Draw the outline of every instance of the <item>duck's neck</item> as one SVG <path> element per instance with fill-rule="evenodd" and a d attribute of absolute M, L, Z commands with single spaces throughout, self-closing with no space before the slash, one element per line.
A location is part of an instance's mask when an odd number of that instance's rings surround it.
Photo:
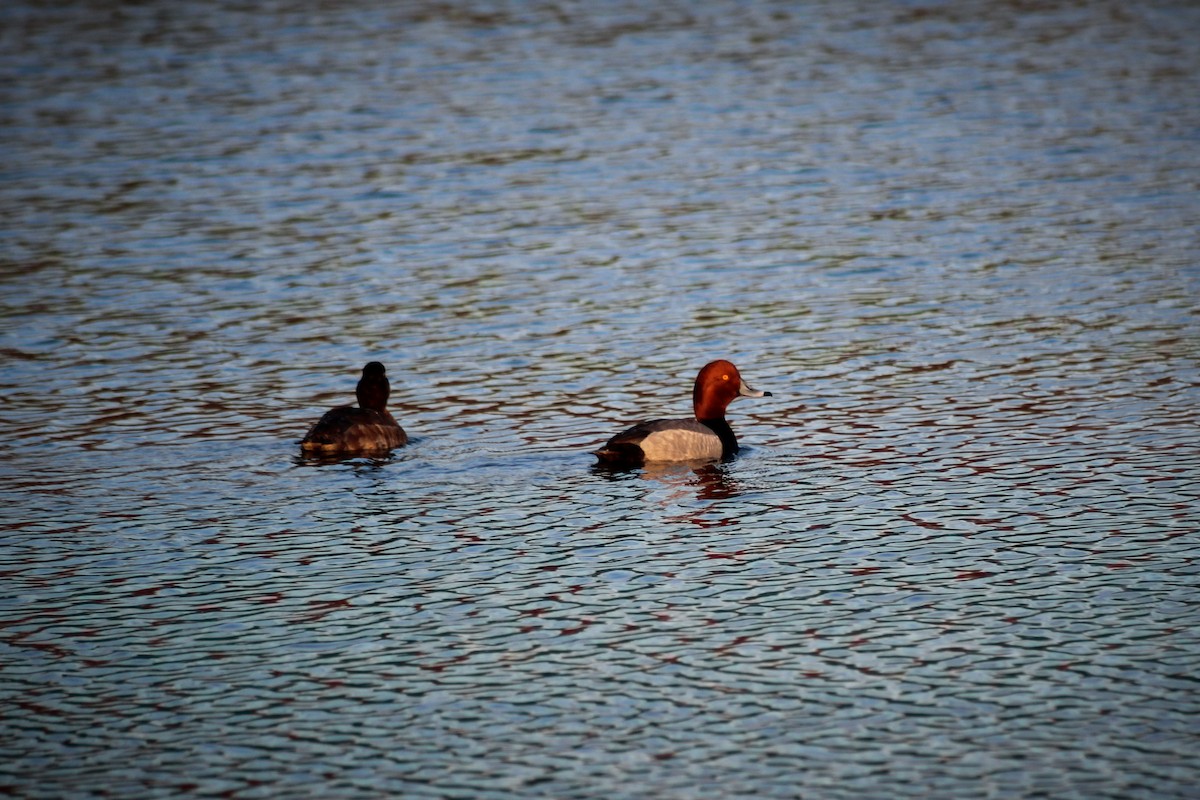
<path fill-rule="evenodd" d="M 364 378 L 356 388 L 356 397 L 360 408 L 382 412 L 386 410 L 386 405 L 390 392 L 390 388 L 386 382 Z"/>
<path fill-rule="evenodd" d="M 738 450 L 738 446 L 736 438 L 732 429 L 724 417 L 705 419 L 699 417 L 699 421 L 714 432 L 720 438 L 722 445 L 722 457 L 728 457 L 737 454 Z"/>

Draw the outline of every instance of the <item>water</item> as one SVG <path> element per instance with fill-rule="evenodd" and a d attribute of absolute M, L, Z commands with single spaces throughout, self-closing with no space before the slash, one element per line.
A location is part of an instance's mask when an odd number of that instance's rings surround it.
<path fill-rule="evenodd" d="M 1200 12 L 1188 4 L 607 3 L 280 3 L 6 4 L 0 12 L 1 260 L 0 792 L 18 797 L 996 797 L 1194 797 L 1200 741 L 1198 568 L 1200 196 Z M 773 397 L 735 403 L 730 418 L 746 451 L 730 464 L 605 473 L 586 452 L 637 419 L 686 414 L 695 371 L 722 356 Z M 305 462 L 296 443 L 325 408 L 351 400 L 358 369 L 372 358 L 388 364 L 395 412 L 415 442 L 385 461 Z"/>

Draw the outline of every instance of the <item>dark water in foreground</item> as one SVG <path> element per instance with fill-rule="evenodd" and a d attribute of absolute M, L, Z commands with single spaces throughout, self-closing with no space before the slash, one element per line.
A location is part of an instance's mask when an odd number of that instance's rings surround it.
<path fill-rule="evenodd" d="M 18 796 L 802 798 L 1186 798 L 1200 785 L 1200 433 L 1200 103 L 1200 10 L 1189 4 L 614 3 L 308 4 L 6 4 L 0 12 L 0 422 L 0 794 Z M 747 450 L 730 464 L 606 473 L 586 452 L 634 420 L 685 413 L 695 370 L 724 356 L 775 397 L 735 403 L 730 418 Z M 386 461 L 301 461 L 295 443 L 324 408 L 350 400 L 358 369 L 371 358 L 389 365 L 394 411 L 416 441 Z"/>

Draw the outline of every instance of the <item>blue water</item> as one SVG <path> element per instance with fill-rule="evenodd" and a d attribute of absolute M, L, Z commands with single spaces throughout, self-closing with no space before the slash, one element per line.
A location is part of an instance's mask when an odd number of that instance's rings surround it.
<path fill-rule="evenodd" d="M 1195 798 L 1200 740 L 1200 225 L 1200 12 L 1190 4 L 609 3 L 73 4 L 51 8 L 18 0 L 0 13 L 0 566 L 0 794 L 20 797 Z M 735 402 L 729 417 L 745 450 L 731 463 L 603 472 L 587 452 L 637 420 L 687 414 L 696 370 L 722 356 L 773 397 Z M 414 442 L 386 459 L 303 460 L 297 441 L 326 408 L 348 402 L 366 360 L 388 365 L 394 411 Z"/>

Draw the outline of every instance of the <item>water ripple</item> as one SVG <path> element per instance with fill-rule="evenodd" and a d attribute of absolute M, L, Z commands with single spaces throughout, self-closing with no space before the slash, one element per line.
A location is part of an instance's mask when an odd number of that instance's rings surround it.
<path fill-rule="evenodd" d="M 1195 138 L 1196 11 L 1179 7 L 878 7 L 852 3 L 555 6 L 208 4 L 42 7 L 17 2 L 0 10 L 4 166 L 0 310 L 0 659 L 2 790 L 22 797 L 311 794 L 326 797 L 963 797 L 1190 797 L 1196 784 L 1197 528 L 1200 405 Z M 586 452 L 638 419 L 687 414 L 696 368 L 724 356 L 774 397 L 735 403 L 729 415 L 745 450 L 729 464 L 603 471 Z M 410 446 L 383 459 L 307 460 L 296 443 L 324 409 L 350 401 L 358 368 L 385 361 Z"/>

